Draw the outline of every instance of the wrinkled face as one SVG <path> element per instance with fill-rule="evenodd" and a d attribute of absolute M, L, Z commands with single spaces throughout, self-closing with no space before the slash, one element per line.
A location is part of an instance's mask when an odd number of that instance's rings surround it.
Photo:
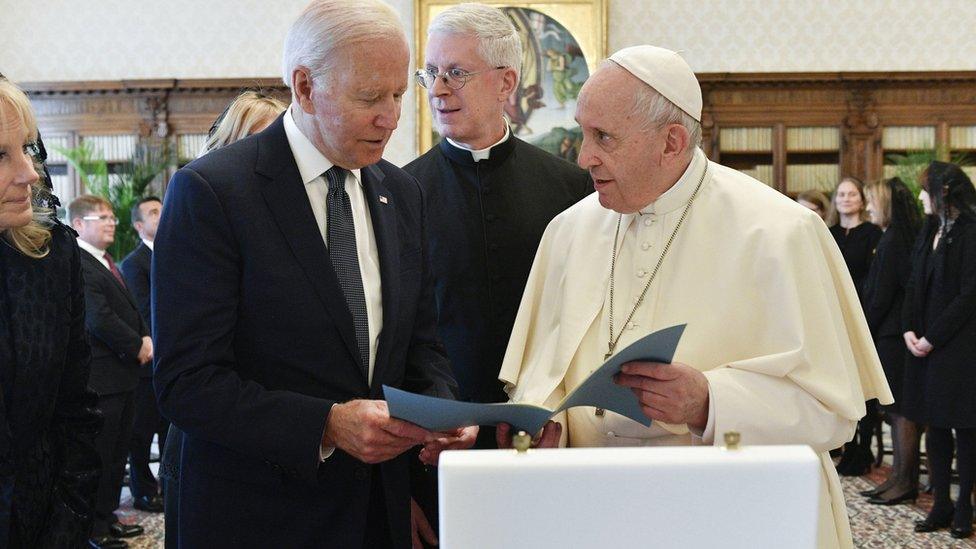
<path fill-rule="evenodd" d="M 148 201 L 139 205 L 140 214 L 142 221 L 136 223 L 136 229 L 142 237 L 148 240 L 153 241 L 155 237 L 159 221 L 161 215 L 162 203 L 158 201 Z"/>
<path fill-rule="evenodd" d="M 0 108 L 0 231 L 27 225 L 32 220 L 32 207 L 31 203 L 32 185 L 36 184 L 39 178 L 33 164 L 33 159 L 27 151 L 29 136 L 27 129 L 16 113 Z"/>
<path fill-rule="evenodd" d="M 660 174 L 668 127 L 644 130 L 645 118 L 633 112 L 636 87 L 642 84 L 619 67 L 609 65 L 598 70 L 583 86 L 578 99 L 576 118 L 582 129 L 583 140 L 578 159 L 579 166 L 589 171 L 602 207 L 622 213 L 634 213 L 647 205 L 662 192 Z"/>
<path fill-rule="evenodd" d="M 334 163 L 346 169 L 357 169 L 378 162 L 389 139 L 399 120 L 403 95 L 406 90 L 409 64 L 409 53 L 405 42 L 399 37 L 346 47 L 338 52 L 340 59 L 329 74 L 315 78 L 309 101 L 303 101 L 301 107 L 310 117 L 312 128 L 310 139 L 320 152 Z"/>
<path fill-rule="evenodd" d="M 84 216 L 92 219 L 86 219 L 76 218 L 72 221 L 72 225 L 78 233 L 81 239 L 95 247 L 101 250 L 105 250 L 110 247 L 114 240 L 116 221 L 113 211 L 109 208 L 103 205 L 99 209 Z"/>
<path fill-rule="evenodd" d="M 844 215 L 852 215 L 861 212 L 865 206 L 864 201 L 859 190 L 855 184 L 849 181 L 845 181 L 840 184 L 835 192 L 834 200 L 836 208 L 839 214 Z"/>
<path fill-rule="evenodd" d="M 435 32 L 430 34 L 425 53 L 425 68 L 437 74 L 456 68 L 472 73 L 480 73 L 471 77 L 461 89 L 452 89 L 445 84 L 443 78 L 437 78 L 426 91 L 435 129 L 443 136 L 477 149 L 488 147 L 500 139 L 499 132 L 503 132 L 502 117 L 505 102 L 513 89 L 515 81 L 515 71 L 511 69 L 497 70 L 485 61 L 478 52 L 478 41 L 476 36 Z"/>

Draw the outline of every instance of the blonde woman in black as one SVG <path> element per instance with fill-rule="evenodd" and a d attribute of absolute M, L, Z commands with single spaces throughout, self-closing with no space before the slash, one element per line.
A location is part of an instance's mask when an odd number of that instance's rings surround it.
<path fill-rule="evenodd" d="M 893 470 L 888 479 L 876 488 L 862 492 L 872 504 L 891 505 L 915 499 L 918 495 L 919 455 L 920 426 L 902 416 L 900 409 L 905 362 L 907 354 L 902 336 L 901 316 L 907 282 L 911 272 L 911 256 L 913 245 L 922 222 L 922 216 L 915 198 L 905 184 L 898 178 L 868 184 L 865 189 L 871 220 L 885 232 L 876 246 L 874 257 L 862 291 L 862 305 L 889 385 L 896 403 L 882 407 L 892 425 L 893 455 Z"/>

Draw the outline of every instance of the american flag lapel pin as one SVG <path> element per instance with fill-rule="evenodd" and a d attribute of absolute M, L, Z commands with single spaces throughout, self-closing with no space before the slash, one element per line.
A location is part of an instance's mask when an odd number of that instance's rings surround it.
<path fill-rule="evenodd" d="M 387 204 L 388 203 L 388 199 L 386 196 L 380 195 L 379 196 L 379 202 L 383 204 Z"/>

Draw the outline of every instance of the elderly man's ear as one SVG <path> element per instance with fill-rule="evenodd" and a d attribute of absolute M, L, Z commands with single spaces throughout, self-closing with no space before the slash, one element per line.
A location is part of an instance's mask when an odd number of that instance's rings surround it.
<path fill-rule="evenodd" d="M 515 91 L 517 84 L 517 77 L 515 69 L 505 67 L 502 78 L 502 86 L 498 98 L 499 102 L 506 102 L 511 94 Z"/>
<path fill-rule="evenodd" d="M 690 134 L 687 129 L 683 125 L 675 123 L 668 126 L 665 141 L 664 158 L 668 161 L 675 162 L 679 162 L 686 159 L 687 150 L 690 145 Z"/>
<path fill-rule="evenodd" d="M 299 66 L 292 72 L 292 84 L 291 89 L 293 90 L 294 100 L 300 105 L 304 112 L 310 114 L 314 114 L 315 109 L 311 97 L 313 83 L 311 71 L 305 67 Z"/>

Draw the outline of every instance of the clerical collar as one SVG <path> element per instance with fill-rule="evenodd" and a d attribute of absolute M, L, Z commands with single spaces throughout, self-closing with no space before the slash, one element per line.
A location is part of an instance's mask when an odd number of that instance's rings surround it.
<path fill-rule="evenodd" d="M 705 169 L 708 161 L 701 149 L 696 147 L 691 161 L 683 174 L 675 184 L 661 195 L 653 202 L 640 210 L 639 215 L 663 215 L 684 207 L 694 192 L 702 173 Z"/>
<path fill-rule="evenodd" d="M 514 148 L 515 139 L 506 122 L 504 137 L 488 148 L 477 150 L 472 150 L 448 138 L 443 139 L 440 143 L 441 151 L 450 159 L 456 162 L 472 166 L 479 162 L 487 162 L 491 164 L 496 164 L 506 159 Z"/>

